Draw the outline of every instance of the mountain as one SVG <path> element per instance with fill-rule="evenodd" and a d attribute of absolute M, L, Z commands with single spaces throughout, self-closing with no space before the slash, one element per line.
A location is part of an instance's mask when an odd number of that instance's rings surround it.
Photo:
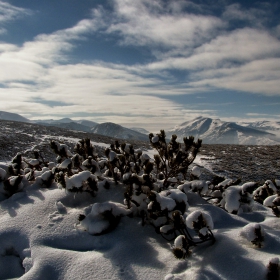
<path fill-rule="evenodd" d="M 113 137 L 127 140 L 131 139 L 144 141 L 148 141 L 148 135 L 143 134 L 133 130 L 123 127 L 120 125 L 114 123 L 108 122 L 100 124 L 99 124 L 94 127 L 91 131 L 94 133 Z"/>
<path fill-rule="evenodd" d="M 47 126 L 52 126 L 69 129 L 69 130 L 73 130 L 87 132 L 91 132 L 91 129 L 95 127 L 97 124 L 96 122 L 85 120 L 79 120 L 75 121 L 69 118 L 61 118 L 63 119 L 55 120 L 51 119 L 45 120 L 38 120 L 32 121 L 35 123 Z"/>
<path fill-rule="evenodd" d="M 278 121 L 271 121 L 263 120 L 265 121 L 247 122 L 240 122 L 239 124 L 244 126 L 247 127 L 256 129 L 268 132 L 276 135 L 275 136 L 275 137 L 271 139 L 274 139 L 278 141 L 280 141 L 280 122 Z"/>
<path fill-rule="evenodd" d="M 75 121 L 76 123 L 92 128 L 94 127 L 99 123 L 91 121 L 87 120 L 77 120 L 79 121 Z"/>
<path fill-rule="evenodd" d="M 2 120 L 6 120 L 22 122 L 30 122 L 30 120 L 18 114 L 6 112 L 4 111 L 0 111 L 0 119 Z"/>
<path fill-rule="evenodd" d="M 87 126 L 78 123 L 71 121 L 73 122 L 67 122 L 63 123 L 58 122 L 48 123 L 41 122 L 37 124 L 39 124 L 47 126 L 53 126 L 61 128 L 63 128 L 71 130 L 87 132 L 91 133 L 91 128 Z"/>
<path fill-rule="evenodd" d="M 72 119 L 68 118 L 61 118 L 63 119 L 59 119 L 55 120 L 54 119 L 40 120 L 33 120 L 34 123 L 43 124 L 41 123 L 47 124 L 62 123 L 68 123 L 75 122 Z"/>
<path fill-rule="evenodd" d="M 263 120 L 265 121 L 247 122 L 240 122 L 239 124 L 244 126 L 260 130 L 267 131 L 280 131 L 280 122 L 275 121 L 271 121 Z"/>
<path fill-rule="evenodd" d="M 170 138 L 174 134 L 178 135 L 178 140 L 182 142 L 183 137 L 192 135 L 196 138 L 202 139 L 204 144 L 235 144 L 258 145 L 267 145 L 280 144 L 275 137 L 275 135 L 271 133 L 253 128 L 240 125 L 233 122 L 226 122 L 219 119 L 215 119 L 199 117 L 192 120 L 185 122 L 178 126 L 166 132 L 167 137 Z"/>
<path fill-rule="evenodd" d="M 138 132 L 146 135 L 149 135 L 150 132 L 143 128 L 135 127 L 131 128 L 130 129 Z"/>

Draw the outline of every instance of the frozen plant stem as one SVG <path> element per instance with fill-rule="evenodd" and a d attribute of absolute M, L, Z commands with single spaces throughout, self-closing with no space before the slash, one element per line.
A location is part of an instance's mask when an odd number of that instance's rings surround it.
<path fill-rule="evenodd" d="M 188 138 L 184 136 L 184 146 L 176 141 L 177 137 L 176 135 L 172 135 L 172 138 L 167 146 L 166 140 L 166 136 L 164 130 L 161 130 L 155 137 L 152 132 L 149 136 L 151 146 L 157 150 L 158 154 L 159 155 L 155 155 L 155 160 L 157 168 L 157 175 L 159 171 L 163 174 L 164 180 L 163 187 L 167 189 L 168 183 L 168 179 L 178 176 L 179 172 L 183 174 L 184 178 L 186 178 L 186 173 L 189 166 L 194 160 L 201 146 L 202 140 L 198 139 L 195 143 L 193 135 Z"/>

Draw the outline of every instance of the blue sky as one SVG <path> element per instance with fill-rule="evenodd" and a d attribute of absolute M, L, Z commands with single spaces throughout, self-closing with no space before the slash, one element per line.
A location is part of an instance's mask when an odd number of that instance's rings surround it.
<path fill-rule="evenodd" d="M 82 0 L 51 0 L 47 1 L 29 0 L 0 1 L 0 110 L 18 113 L 31 119 L 41 119 L 69 117 L 73 119 L 86 119 L 95 121 L 100 123 L 110 121 L 129 127 L 137 126 L 152 130 L 166 129 L 201 115 L 231 121 L 280 120 L 280 1 L 240 1 L 220 0 L 216 1 L 150 0 Z"/>

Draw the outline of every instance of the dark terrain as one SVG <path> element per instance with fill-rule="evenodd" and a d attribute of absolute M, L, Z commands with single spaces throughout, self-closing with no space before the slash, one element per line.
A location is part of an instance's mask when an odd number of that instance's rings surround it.
<path fill-rule="evenodd" d="M 36 124 L 0 120 L 0 161 L 10 161 L 15 156 L 18 151 L 24 154 L 28 154 L 28 150 L 35 147 L 35 149 L 42 151 L 46 160 L 55 160 L 55 156 L 50 147 L 50 140 L 56 140 L 69 146 L 72 152 L 75 144 L 79 139 L 88 138 L 95 142 L 110 144 L 115 142 L 118 139 L 121 144 L 123 140 L 96 134 L 65 129 L 52 126 L 47 126 Z M 136 148 L 149 148 L 148 142 L 136 141 L 129 140 L 129 143 L 133 145 Z M 73 142 L 73 138 L 78 140 Z"/>
<path fill-rule="evenodd" d="M 200 152 L 202 164 L 206 164 L 211 166 L 213 172 L 228 178 L 236 179 L 240 178 L 242 182 L 255 181 L 263 182 L 264 180 L 280 178 L 280 145 L 271 145 L 267 146 L 261 145 L 256 146 L 254 145 L 226 145 L 222 144 L 216 145 L 208 145 L 204 144 L 201 148 Z"/>
<path fill-rule="evenodd" d="M 234 179 L 240 178 L 242 182 L 253 181 L 258 181 L 263 182 L 264 180 L 277 178 L 280 179 L 280 145 L 270 146 L 258 146 L 214 144 L 208 145 L 203 143 L 200 152 L 201 162 L 203 166 L 210 167 L 215 174 Z M 68 145 L 72 152 L 75 143 L 71 138 L 79 139 L 86 138 L 90 138 L 92 142 L 97 142 L 109 144 L 113 143 L 117 139 L 91 133 L 79 132 L 55 127 L 26 123 L 0 120 L 0 161 L 5 162 L 9 161 L 20 151 L 23 155 L 32 157 L 32 153 L 30 149 L 34 148 L 42 152 L 45 160 L 51 161 L 55 161 L 55 156 L 50 147 L 50 140 L 54 139 L 59 141 Z M 136 148 L 146 149 L 150 148 L 149 143 L 140 141 L 130 141 L 128 142 Z M 102 148 L 97 148 L 98 152 L 102 154 Z M 205 173 L 210 176 L 212 172 Z M 119 140 L 121 144 L 124 140 Z"/>

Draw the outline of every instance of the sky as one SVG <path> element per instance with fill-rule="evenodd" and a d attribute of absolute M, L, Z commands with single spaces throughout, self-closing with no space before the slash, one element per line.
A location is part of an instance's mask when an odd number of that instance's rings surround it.
<path fill-rule="evenodd" d="M 109 121 L 129 127 L 141 127 L 152 130 L 167 129 L 199 116 L 215 118 L 230 121 L 280 120 L 280 4 L 279 0 L 265 1 L 257 1 L 205 0 L 201 1 L 165 0 L 82 0 L 52 0 L 48 1 L 28 0 L 0 1 L 0 110 L 19 114 L 30 119 L 57 119 L 70 116 L 73 120 L 86 119 L 100 123 Z"/>

